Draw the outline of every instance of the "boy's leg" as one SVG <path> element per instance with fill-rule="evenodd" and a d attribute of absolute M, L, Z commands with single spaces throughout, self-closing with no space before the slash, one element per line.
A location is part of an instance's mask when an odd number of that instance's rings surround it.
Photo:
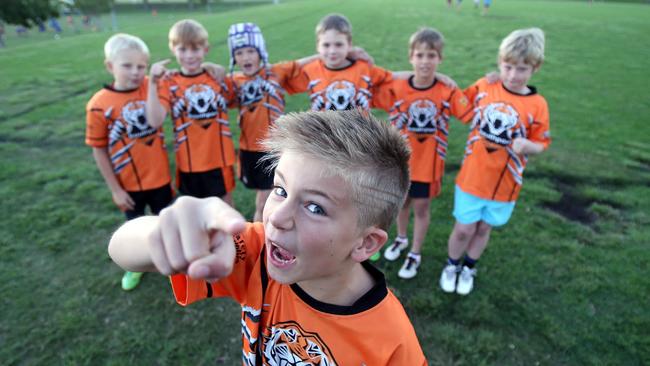
<path fill-rule="evenodd" d="M 157 215 L 161 212 L 160 211 L 172 203 L 173 199 L 173 194 L 171 184 L 164 185 L 165 186 L 152 190 L 149 195 L 147 202 L 151 210 L 152 214 Z"/>
<path fill-rule="evenodd" d="M 399 278 L 409 279 L 415 277 L 417 274 L 417 270 L 421 263 L 421 249 L 428 229 L 430 217 L 430 198 L 418 198 L 412 200 L 414 211 L 414 225 L 413 244 L 398 274 Z"/>
<path fill-rule="evenodd" d="M 128 192 L 134 202 L 134 209 L 125 211 L 125 214 L 127 221 L 144 215 L 147 201 L 147 196 L 146 192 L 142 191 L 143 192 Z M 121 286 L 124 291 L 129 291 L 137 287 L 140 282 L 142 276 L 142 272 L 133 272 L 125 271 L 122 277 L 121 282 Z"/>
<path fill-rule="evenodd" d="M 269 189 L 266 189 L 262 190 L 257 190 L 256 197 L 256 208 L 254 216 L 254 221 L 257 222 L 261 222 L 262 220 L 264 207 L 267 200 L 270 194 L 271 190 Z"/>
<path fill-rule="evenodd" d="M 484 221 L 480 221 L 476 227 L 476 231 L 468 245 L 466 251 L 467 255 L 476 261 L 480 258 L 488 243 L 492 227 Z"/>

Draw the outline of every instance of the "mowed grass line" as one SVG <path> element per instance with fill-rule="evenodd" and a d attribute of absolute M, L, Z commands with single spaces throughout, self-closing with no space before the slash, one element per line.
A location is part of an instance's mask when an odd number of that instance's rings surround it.
<path fill-rule="evenodd" d="M 547 32 L 546 64 L 532 82 L 549 101 L 554 142 L 547 154 L 531 159 L 521 199 L 508 226 L 493 233 L 490 245 L 481 261 L 476 291 L 470 297 L 446 296 L 435 285 L 446 254 L 446 242 L 452 226 L 453 181 L 461 159 L 467 128 L 452 121 L 448 170 L 441 197 L 432 203 L 432 221 L 424 251 L 424 261 L 417 279 L 403 282 L 395 275 L 401 263 L 379 263 L 410 315 L 430 364 L 537 364 L 548 365 L 601 364 L 641 364 L 650 358 L 650 342 L 647 332 L 650 322 L 646 300 L 650 285 L 644 277 L 648 270 L 650 147 L 646 117 L 650 112 L 650 103 L 645 96 L 650 50 L 640 45 L 650 30 L 650 8 L 644 5 L 547 1 L 498 1 L 487 17 L 480 17 L 467 0 L 459 12 L 447 9 L 443 1 L 347 1 L 292 2 L 275 6 L 258 6 L 216 14 L 161 14 L 154 20 L 147 14 L 129 14 L 120 18 L 121 30 L 139 35 L 150 45 L 153 60 L 169 57 L 165 39 L 171 23 L 189 15 L 206 25 L 211 35 L 210 60 L 227 65 L 226 31 L 231 22 L 256 21 L 264 31 L 272 61 L 297 58 L 314 52 L 313 27 L 324 14 L 335 11 L 347 14 L 354 26 L 354 42 L 365 47 L 380 65 L 392 69 L 408 69 L 407 38 L 420 25 L 434 26 L 444 33 L 447 44 L 441 69 L 464 87 L 494 67 L 499 40 L 515 27 L 540 26 Z M 174 304 L 166 278 L 148 274 L 140 287 L 128 295 L 118 288 L 121 271 L 108 260 L 106 246 L 110 234 L 122 221 L 83 141 L 85 102 L 109 77 L 102 68 L 102 46 L 109 32 L 65 37 L 57 41 L 33 40 L 0 52 L 0 191 L 4 201 L 0 226 L 0 274 L 3 312 L 0 317 L 0 359 L 7 364 L 158 364 L 238 364 L 240 357 L 239 308 L 231 301 L 208 301 L 184 309 Z M 253 196 L 239 185 L 235 194 L 236 205 L 251 217 Z M 288 100 L 288 110 L 304 110 L 307 98 L 300 96 Z"/>

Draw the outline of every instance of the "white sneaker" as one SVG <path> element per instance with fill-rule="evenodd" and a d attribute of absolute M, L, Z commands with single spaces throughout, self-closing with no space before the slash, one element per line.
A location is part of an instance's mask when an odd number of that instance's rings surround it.
<path fill-rule="evenodd" d="M 441 289 L 445 292 L 449 293 L 453 293 L 456 289 L 456 282 L 458 277 L 458 273 L 460 270 L 460 266 L 453 265 L 448 263 L 443 270 L 440 277 L 440 281 L 439 281 Z"/>
<path fill-rule="evenodd" d="M 417 270 L 421 262 L 420 258 L 413 256 L 409 254 L 407 257 L 398 273 L 398 277 L 405 279 L 411 279 L 417 275 Z"/>
<path fill-rule="evenodd" d="M 463 295 L 467 295 L 472 291 L 473 287 L 474 278 L 476 274 L 476 269 L 474 268 L 471 269 L 466 266 L 463 266 L 462 270 L 459 275 L 458 282 L 456 289 L 456 293 Z"/>
<path fill-rule="evenodd" d="M 393 261 L 397 259 L 400 255 L 402 250 L 406 249 L 408 246 L 408 239 L 400 239 L 398 236 L 393 242 L 384 252 L 384 258 L 389 261 Z"/>

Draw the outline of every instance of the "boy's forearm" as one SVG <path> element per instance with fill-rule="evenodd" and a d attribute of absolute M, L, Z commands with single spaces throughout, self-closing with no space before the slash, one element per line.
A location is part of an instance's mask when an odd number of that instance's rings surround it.
<path fill-rule="evenodd" d="M 161 127 L 163 123 L 166 116 L 166 112 L 159 99 L 159 96 L 157 90 L 157 86 L 155 82 L 151 81 L 149 83 L 146 106 L 146 114 L 147 122 L 151 127 L 156 128 Z"/>
<path fill-rule="evenodd" d="M 156 226 L 159 218 L 156 216 L 144 216 L 128 221 L 122 225 L 112 236 L 109 243 L 108 252 L 112 260 L 119 266 L 125 270 L 129 271 L 144 272 L 154 272 L 156 270 L 153 264 L 149 250 L 149 238 Z"/>
<path fill-rule="evenodd" d="M 104 180 L 111 192 L 115 192 L 123 190 L 116 177 L 111 164 L 108 152 L 105 148 L 93 148 L 93 156 L 95 160 L 97 166 Z"/>
<path fill-rule="evenodd" d="M 312 55 L 298 59 L 296 62 L 298 65 L 303 66 L 319 58 L 320 56 L 317 54 L 313 54 L 315 55 Z"/>

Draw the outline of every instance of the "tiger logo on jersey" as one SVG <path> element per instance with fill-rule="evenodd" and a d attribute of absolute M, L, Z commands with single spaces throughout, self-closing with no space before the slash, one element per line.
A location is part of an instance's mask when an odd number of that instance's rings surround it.
<path fill-rule="evenodd" d="M 518 122 L 519 116 L 515 109 L 510 105 L 503 103 L 492 103 L 483 108 L 482 112 L 477 114 L 475 118 L 481 119 L 474 122 L 479 124 L 479 132 L 482 137 L 492 143 L 503 147 L 511 144 L 513 136 L 513 132 Z"/>
<path fill-rule="evenodd" d="M 283 322 L 270 327 L 270 333 L 265 338 L 265 345 L 263 353 L 264 363 L 273 366 L 287 366 L 291 365 L 310 366 L 336 366 L 336 362 L 327 347 L 317 334 L 304 331 L 296 322 Z"/>
<path fill-rule="evenodd" d="M 435 118 L 437 114 L 437 108 L 435 104 L 429 100 L 423 99 L 412 102 L 408 110 L 409 120 L 407 128 L 410 132 L 424 134 L 434 134 L 437 128 Z"/>
<path fill-rule="evenodd" d="M 224 99 L 221 95 L 217 95 L 213 89 L 207 85 L 203 84 L 196 84 L 185 90 L 184 95 L 188 103 L 187 108 L 187 114 L 189 118 L 196 120 L 202 120 L 211 119 L 218 115 L 220 111 L 226 109 L 226 103 Z M 205 127 L 211 122 L 201 122 L 201 126 Z"/>
<path fill-rule="evenodd" d="M 325 92 L 326 98 L 327 100 L 325 108 L 327 110 L 348 110 L 354 108 L 354 99 L 356 92 L 355 85 L 351 82 L 344 80 L 340 80 L 334 82 L 328 86 Z"/>
<path fill-rule="evenodd" d="M 153 139 L 153 135 L 156 133 L 156 129 L 152 128 L 147 122 L 146 118 L 145 101 L 133 101 L 124 106 L 121 111 L 121 120 L 126 123 L 126 128 L 127 136 L 132 139 L 141 138 L 151 136 L 151 138 L 145 139 L 145 143 L 150 144 Z"/>

